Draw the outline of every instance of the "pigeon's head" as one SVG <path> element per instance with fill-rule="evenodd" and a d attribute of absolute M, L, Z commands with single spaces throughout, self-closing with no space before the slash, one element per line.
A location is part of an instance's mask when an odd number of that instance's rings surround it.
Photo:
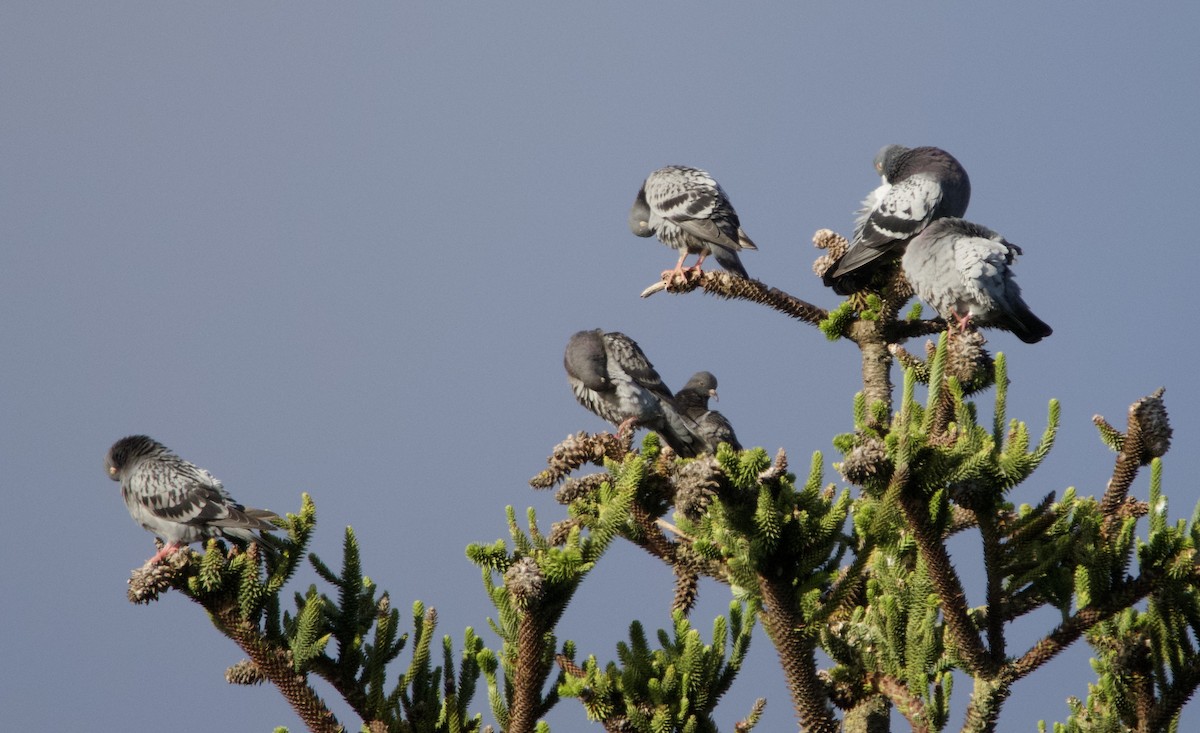
<path fill-rule="evenodd" d="M 651 210 L 647 202 L 644 185 L 640 190 L 629 214 L 629 227 L 633 234 L 640 237 L 649 237 L 655 234 L 655 228 L 651 226 Z"/>
<path fill-rule="evenodd" d="M 602 331 L 598 329 L 590 331 L 582 331 L 573 335 L 569 341 L 564 356 L 564 366 L 569 376 L 577 380 L 589 389 L 597 391 L 607 391 L 611 386 L 611 381 L 608 375 L 607 360 Z"/>
<path fill-rule="evenodd" d="M 717 390 L 717 382 L 716 377 L 711 373 L 706 371 L 702 371 L 694 374 L 684 386 L 684 390 L 689 390 L 719 401 Z"/>
<path fill-rule="evenodd" d="M 127 468 L 146 458 L 163 455 L 169 452 L 166 447 L 146 435 L 133 435 L 121 439 L 112 445 L 105 458 L 105 464 L 106 472 L 112 480 L 119 481 Z"/>
<path fill-rule="evenodd" d="M 894 182 L 890 179 L 898 167 L 900 159 L 911 149 L 905 146 L 896 144 L 892 144 L 883 147 L 876 155 L 874 161 L 874 166 L 885 182 Z"/>

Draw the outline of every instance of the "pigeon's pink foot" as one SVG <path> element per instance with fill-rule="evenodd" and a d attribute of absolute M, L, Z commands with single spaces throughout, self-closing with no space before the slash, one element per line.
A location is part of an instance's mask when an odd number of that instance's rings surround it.
<path fill-rule="evenodd" d="M 179 550 L 183 548 L 183 545 L 178 543 L 172 543 L 164 545 L 146 564 L 155 564 Z"/>
<path fill-rule="evenodd" d="M 624 440 L 628 432 L 630 432 L 635 426 L 636 418 L 630 417 L 621 422 L 618 428 L 618 438 Z"/>
<path fill-rule="evenodd" d="M 681 283 L 686 283 L 688 278 L 685 269 L 680 265 L 673 269 L 664 271 L 663 271 L 661 276 L 668 286 L 673 284 L 677 281 Z"/>
<path fill-rule="evenodd" d="M 968 312 L 967 314 L 961 316 L 955 313 L 955 318 L 960 332 L 965 333 L 970 324 L 971 314 Z"/>

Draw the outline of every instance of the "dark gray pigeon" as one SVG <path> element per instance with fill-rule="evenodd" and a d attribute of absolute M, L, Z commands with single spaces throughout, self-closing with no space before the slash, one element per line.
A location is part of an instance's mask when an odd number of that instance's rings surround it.
<path fill-rule="evenodd" d="M 119 482 L 128 511 L 137 523 L 167 543 L 148 563 L 154 563 L 193 542 L 214 537 L 223 537 L 243 542 L 263 542 L 254 532 L 279 529 L 267 520 L 278 517 L 270 511 L 248 508 L 234 501 L 220 481 L 205 470 L 181 458 L 161 444 L 145 435 L 135 435 L 119 439 L 109 450 L 104 462 L 110 479 Z"/>
<path fill-rule="evenodd" d="M 687 270 L 699 273 L 706 257 L 712 255 L 723 268 L 744 278 L 749 278 L 737 255 L 740 249 L 758 249 L 741 228 L 739 219 L 724 191 L 706 171 L 684 166 L 668 166 L 650 173 L 639 191 L 630 213 L 629 222 L 631 232 L 640 237 L 656 236 L 664 244 L 681 252 L 674 270 L 664 271 L 663 277 L 685 279 L 684 259 L 691 253 L 699 256 L 698 262 Z"/>
<path fill-rule="evenodd" d="M 853 293 L 865 285 L 877 269 L 899 257 L 908 241 L 933 221 L 945 217 L 960 217 L 965 214 L 970 198 L 970 183 L 966 171 L 951 154 L 936 147 L 909 148 L 899 145 L 887 145 L 876 155 L 874 164 L 883 182 L 865 199 L 858 215 L 854 237 L 846 253 L 831 272 L 824 277 L 825 284 L 841 295 Z"/>
<path fill-rule="evenodd" d="M 704 447 L 691 420 L 680 415 L 675 408 L 672 395 L 637 344 L 623 333 L 595 330 L 577 332 L 570 339 L 565 350 L 564 364 L 572 390 L 580 404 L 603 419 L 612 423 L 622 432 L 635 425 L 656 431 L 680 456 L 689 457 L 699 454 Z"/>
<path fill-rule="evenodd" d="M 679 411 L 696 422 L 699 436 L 703 439 L 707 452 L 715 454 L 720 443 L 727 443 L 735 450 L 742 450 L 730 423 L 720 412 L 709 409 L 708 402 L 710 398 L 718 400 L 717 381 L 714 375 L 706 370 L 693 375 L 680 391 L 675 394 L 675 403 Z"/>
<path fill-rule="evenodd" d="M 1010 268 L 1021 250 L 993 230 L 958 218 L 943 218 L 932 223 L 910 241 L 902 258 L 902 267 L 916 294 L 931 305 L 949 322 L 957 322 L 961 330 L 969 324 L 995 326 L 1013 333 L 1025 343 L 1035 343 L 1052 334 L 1052 329 L 1033 314 L 1023 300 Z"/>

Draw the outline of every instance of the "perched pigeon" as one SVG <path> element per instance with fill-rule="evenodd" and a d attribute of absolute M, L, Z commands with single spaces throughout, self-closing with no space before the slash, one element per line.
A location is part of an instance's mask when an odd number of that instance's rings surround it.
<path fill-rule="evenodd" d="M 917 294 L 931 305 L 949 322 L 952 318 L 964 329 L 968 323 L 995 326 L 1012 332 L 1025 343 L 1035 343 L 1052 334 L 1052 329 L 1032 313 L 1021 297 L 1020 289 L 1013 278 L 1011 265 L 1022 250 L 991 229 L 957 218 L 943 218 L 932 223 L 910 241 L 902 259 L 904 273 Z"/>
<path fill-rule="evenodd" d="M 596 330 L 578 332 L 571 337 L 565 350 L 564 364 L 572 390 L 580 404 L 603 419 L 613 423 L 622 431 L 636 425 L 656 431 L 680 456 L 691 457 L 703 450 L 702 442 L 695 432 L 695 423 L 677 413 L 671 393 L 637 344 L 623 333 Z"/>
<path fill-rule="evenodd" d="M 675 268 L 664 272 L 662 277 L 685 278 L 683 263 L 688 254 L 697 254 L 699 258 L 695 265 L 687 269 L 699 273 L 706 257 L 712 255 L 723 268 L 744 278 L 749 278 L 737 255 L 740 249 L 758 249 L 740 227 L 740 221 L 725 192 L 706 171 L 684 166 L 668 166 L 650 173 L 639 191 L 630 213 L 629 224 L 632 232 L 639 237 L 649 237 L 656 234 L 661 242 L 681 253 Z"/>
<path fill-rule="evenodd" d="M 887 145 L 877 154 L 874 164 L 883 182 L 865 199 L 856 222 L 855 234 L 848 250 L 831 273 L 825 275 L 824 282 L 840 295 L 850 294 L 865 285 L 877 268 L 899 257 L 908 241 L 933 221 L 945 217 L 960 217 L 965 214 L 970 198 L 970 183 L 967 173 L 952 155 L 936 147 L 909 148 L 899 145 Z"/>
<path fill-rule="evenodd" d="M 252 532 L 278 529 L 268 521 L 278 516 L 270 511 L 248 508 L 235 502 L 219 480 L 203 469 L 182 459 L 163 445 L 143 434 L 122 438 L 112 445 L 105 459 L 106 470 L 112 480 L 119 481 L 127 508 L 136 522 L 162 539 L 166 544 L 149 562 L 154 563 L 193 542 L 219 536 L 244 542 L 263 541 Z"/>
<path fill-rule="evenodd" d="M 716 377 L 709 372 L 703 371 L 693 375 L 680 391 L 675 394 L 675 402 L 677 407 L 683 414 L 696 422 L 699 436 L 703 439 L 707 452 L 715 454 L 720 443 L 727 443 L 735 450 L 742 449 L 729 422 L 721 413 L 708 408 L 709 398 L 718 399 Z"/>

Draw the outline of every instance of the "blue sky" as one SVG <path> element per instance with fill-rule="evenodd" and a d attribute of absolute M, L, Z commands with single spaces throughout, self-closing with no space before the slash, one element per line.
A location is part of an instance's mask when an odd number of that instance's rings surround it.
<path fill-rule="evenodd" d="M 1010 414 L 1042 430 L 1050 397 L 1063 401 L 1062 428 L 1052 456 L 1012 500 L 1031 503 L 1051 491 L 1102 492 L 1113 461 L 1089 422 L 1096 412 L 1121 425 L 1130 402 L 1164 385 L 1176 439 L 1164 465 L 1172 518 L 1188 517 L 1200 496 L 1200 395 L 1195 384 L 1195 233 L 1200 9 L 1109 4 L 591 4 L 466 4 L 34 3 L 0 8 L 0 343 L 0 451 L 8 504 L 0 519 L 6 657 L 0 704 L 14 729 L 262 730 L 299 723 L 272 689 L 228 687 L 221 673 L 240 656 L 195 607 L 176 595 L 145 609 L 125 601 L 125 578 L 153 552 L 152 538 L 132 523 L 100 464 L 110 443 L 144 431 L 216 474 L 243 503 L 295 512 L 302 490 L 314 495 L 321 525 L 313 549 L 334 563 L 346 524 L 361 536 L 366 570 L 402 608 L 418 598 L 439 609 L 441 634 L 484 629 L 491 610 L 464 546 L 505 536 L 503 506 L 536 506 L 547 524 L 562 514 L 549 495 L 526 487 L 555 443 L 571 432 L 606 427 L 574 402 L 561 369 L 561 350 L 574 330 L 601 327 L 635 337 L 673 388 L 702 368 L 721 378 L 721 405 L 745 444 L 787 449 L 800 472 L 814 450 L 835 461 L 830 438 L 851 428 L 851 397 L 859 386 L 857 351 L 759 306 L 699 295 L 636 297 L 676 256 L 627 232 L 626 213 L 645 174 L 669 162 L 705 167 L 723 184 L 759 250 L 742 257 L 750 275 L 827 308 L 839 302 L 811 273 L 813 231 L 828 227 L 848 234 L 858 202 L 878 182 L 870 163 L 882 144 L 937 145 L 954 153 L 972 175 L 970 217 L 1025 248 L 1016 271 L 1028 303 L 1056 332 L 1035 347 L 996 332 L 989 343 L 1010 357 Z M 559 631 L 606 660 L 633 617 L 652 629 L 668 624 L 669 573 L 630 547 L 617 547 L 585 585 Z M 1008 731 L 1066 717 L 1065 696 L 1086 694 L 1088 651 L 1080 647 L 1016 687 L 1001 724 Z M 762 730 L 790 729 L 792 709 L 763 635 L 719 717 L 728 728 L 760 693 L 770 698 Z M 694 621 L 707 632 L 728 591 L 709 585 Z M 557 730 L 589 730 L 573 700 L 552 718 Z M 951 547 L 964 566 L 974 557 L 967 543 Z"/>

